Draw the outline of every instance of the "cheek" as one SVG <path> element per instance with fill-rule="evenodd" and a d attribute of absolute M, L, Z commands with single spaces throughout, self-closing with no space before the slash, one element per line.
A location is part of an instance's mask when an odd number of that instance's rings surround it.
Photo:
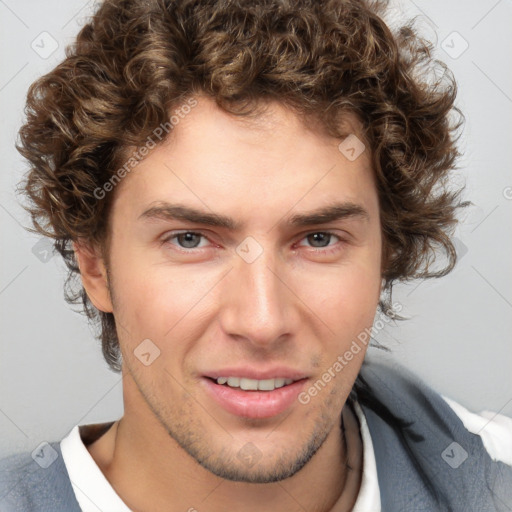
<path fill-rule="evenodd" d="M 316 310 L 323 324 L 328 326 L 329 335 L 324 335 L 322 342 L 317 346 L 316 363 L 317 372 L 309 387 L 299 396 L 299 401 L 306 406 L 306 414 L 313 419 L 317 417 L 320 411 L 325 411 L 326 416 L 342 408 L 356 379 L 364 359 L 370 339 L 368 331 L 372 327 L 380 293 L 380 274 L 362 264 L 337 269 L 336 275 L 324 280 L 323 292 L 317 287 L 316 292 L 310 291 L 310 296 L 316 304 Z M 332 420 L 338 421 L 333 415 Z"/>
<path fill-rule="evenodd" d="M 136 345 L 146 338 L 153 340 L 163 350 L 170 339 L 180 332 L 180 339 L 184 328 L 191 334 L 194 330 L 195 322 L 190 322 L 201 308 L 199 302 L 206 297 L 219 279 L 217 272 L 196 267 L 192 270 L 179 266 L 172 268 L 168 265 L 146 261 L 142 255 L 117 259 L 119 263 L 112 272 L 112 287 L 115 319 L 121 326 L 120 339 L 124 344 Z"/>
<path fill-rule="evenodd" d="M 335 268 L 328 274 L 318 275 L 316 280 L 309 281 L 309 287 L 303 290 L 304 296 L 310 298 L 310 306 L 328 329 L 323 329 L 323 341 L 318 347 L 319 376 L 325 376 L 323 380 L 325 387 L 335 393 L 328 399 L 336 401 L 346 397 L 356 377 L 364 358 L 370 340 L 367 332 L 372 327 L 380 295 L 381 282 L 378 256 L 369 249 L 366 255 L 361 254 L 357 261 L 353 261 L 346 265 Z M 321 402 L 327 399 L 328 392 L 322 392 Z"/>
<path fill-rule="evenodd" d="M 361 262 L 352 263 L 329 269 L 329 272 L 322 271 L 306 280 L 302 277 L 301 296 L 308 298 L 307 303 L 318 315 L 336 334 L 340 334 L 343 338 L 372 324 L 380 295 L 381 280 L 377 260 L 375 265 L 366 265 L 362 258 Z"/>

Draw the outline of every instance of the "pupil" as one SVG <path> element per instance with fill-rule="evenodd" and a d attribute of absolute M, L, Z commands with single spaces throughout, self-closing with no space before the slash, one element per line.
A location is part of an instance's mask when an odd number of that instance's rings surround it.
<path fill-rule="evenodd" d="M 324 247 L 328 246 L 330 239 L 330 235 L 326 233 L 317 233 L 313 234 L 308 236 L 308 237 L 311 244 L 316 247 Z M 318 242 L 320 242 L 320 245 L 314 245 Z M 325 243 L 322 242 L 327 242 Z"/>
<path fill-rule="evenodd" d="M 182 245 L 187 248 L 193 248 L 197 246 L 197 241 L 199 240 L 194 240 L 194 237 L 197 237 L 197 235 L 193 233 L 187 232 L 189 233 L 185 233 L 178 235 L 181 246 Z"/>

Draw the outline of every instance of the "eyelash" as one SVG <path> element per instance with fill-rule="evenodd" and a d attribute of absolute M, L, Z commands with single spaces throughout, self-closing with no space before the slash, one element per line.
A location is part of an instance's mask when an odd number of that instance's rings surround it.
<path fill-rule="evenodd" d="M 209 240 L 203 233 L 192 231 L 182 231 L 180 232 L 174 233 L 162 240 L 162 244 L 169 244 L 174 239 L 181 235 L 190 234 L 197 235 L 203 238 Z M 338 235 L 333 232 L 329 231 L 314 231 L 304 235 L 300 241 L 308 238 L 309 236 L 317 234 L 322 234 L 337 238 L 340 244 L 344 242 L 342 238 Z M 325 248 L 321 248 L 309 247 L 316 250 L 314 252 L 321 254 L 329 254 L 337 251 L 341 248 L 337 244 L 333 246 L 328 246 Z M 190 253 L 203 248 L 184 248 L 171 244 L 180 252 Z"/>

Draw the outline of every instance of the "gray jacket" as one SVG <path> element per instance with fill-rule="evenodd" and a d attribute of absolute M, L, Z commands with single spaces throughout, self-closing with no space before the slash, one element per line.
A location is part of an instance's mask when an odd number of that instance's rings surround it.
<path fill-rule="evenodd" d="M 491 460 L 479 436 L 469 432 L 457 416 L 440 396 L 404 368 L 365 361 L 351 394 L 350 400 L 357 400 L 365 413 L 374 447 L 383 512 L 503 512 L 512 510 L 512 467 Z M 80 512 L 61 453 L 59 442 L 50 443 L 58 458 L 45 470 L 31 458 L 30 453 L 14 455 L 0 461 L 0 512 Z"/>

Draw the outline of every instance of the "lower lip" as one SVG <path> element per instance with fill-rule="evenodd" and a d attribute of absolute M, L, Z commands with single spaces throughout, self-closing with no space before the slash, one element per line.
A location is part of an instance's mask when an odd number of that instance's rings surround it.
<path fill-rule="evenodd" d="M 238 388 L 232 388 L 226 385 L 220 385 L 208 378 L 203 379 L 208 394 L 222 407 L 228 412 L 235 415 L 248 418 L 269 418 L 278 415 L 286 410 L 296 401 L 298 396 L 305 385 L 306 379 L 296 381 L 289 385 L 270 391 L 245 391 Z"/>

